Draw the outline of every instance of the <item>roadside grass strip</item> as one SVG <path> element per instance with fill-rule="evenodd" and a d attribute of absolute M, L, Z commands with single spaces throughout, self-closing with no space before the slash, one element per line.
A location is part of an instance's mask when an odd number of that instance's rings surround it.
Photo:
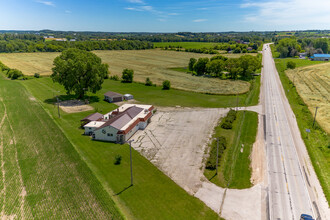
<path fill-rule="evenodd" d="M 275 59 L 275 63 L 285 92 L 292 109 L 296 117 L 298 125 L 300 131 L 316 173 L 322 187 L 327 200 L 329 205 L 330 197 L 330 135 L 325 132 L 317 122 L 313 129 L 314 112 L 310 112 L 307 106 L 299 95 L 296 89 L 290 80 L 287 76 L 285 72 L 286 66 L 286 62 L 292 60 L 296 62 L 298 67 L 316 64 L 318 63 L 314 61 L 306 61 L 302 62 L 297 59 Z M 306 129 L 310 129 L 310 133 L 306 133 Z"/>
<path fill-rule="evenodd" d="M 0 111 L 6 116 L 0 128 L 1 148 L 1 199 L 0 208 L 1 218 L 34 219 L 119 219 L 123 218 L 111 198 L 80 157 L 62 132 L 38 103 L 30 99 L 27 90 L 18 82 L 6 80 L 0 74 Z"/>
<path fill-rule="evenodd" d="M 219 161 L 218 174 L 216 174 L 216 170 L 211 170 L 205 169 L 204 174 L 210 181 L 219 186 L 225 188 L 244 189 L 252 186 L 251 179 L 250 155 L 252 151 L 252 146 L 256 139 L 258 120 L 258 113 L 247 111 L 238 111 L 236 119 L 233 123 L 233 129 L 225 129 L 221 128 L 222 121 L 221 119 L 219 125 L 215 129 L 214 138 L 224 136 L 227 141 L 227 148 Z M 211 143 L 212 147 L 216 147 L 216 140 Z"/>

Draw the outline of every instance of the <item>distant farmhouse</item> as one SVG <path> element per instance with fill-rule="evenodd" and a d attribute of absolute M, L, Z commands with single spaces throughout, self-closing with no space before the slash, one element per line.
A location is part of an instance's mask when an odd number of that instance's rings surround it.
<path fill-rule="evenodd" d="M 104 94 L 104 100 L 110 102 L 110 103 L 115 102 L 120 102 L 124 100 L 124 96 L 121 94 L 114 92 L 110 91 Z"/>
<path fill-rule="evenodd" d="M 84 126 L 85 131 L 84 133 L 91 136 L 95 140 L 106 141 L 118 143 L 125 143 L 130 138 L 139 130 L 144 130 L 151 121 L 154 111 L 154 106 L 150 105 L 125 104 L 120 107 L 102 116 L 101 121 L 97 115 L 91 115 L 86 117 L 81 121 L 90 120 L 92 117 L 98 120 L 91 121 Z"/>
<path fill-rule="evenodd" d="M 313 61 L 329 61 L 330 57 L 330 54 L 315 54 L 309 58 Z"/>

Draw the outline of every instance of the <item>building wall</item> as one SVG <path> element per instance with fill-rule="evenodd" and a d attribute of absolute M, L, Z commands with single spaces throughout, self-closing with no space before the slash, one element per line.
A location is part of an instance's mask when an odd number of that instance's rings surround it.
<path fill-rule="evenodd" d="M 323 57 L 317 57 L 313 59 L 316 61 L 329 61 L 329 58 Z"/>
<path fill-rule="evenodd" d="M 110 126 L 108 126 L 101 129 L 96 130 L 94 133 L 95 136 L 94 137 L 95 140 L 100 140 L 104 141 L 117 142 L 117 137 L 118 129 L 115 128 Z M 103 131 L 104 129 L 105 133 L 103 133 Z"/>
<path fill-rule="evenodd" d="M 88 133 L 93 132 L 94 132 L 96 128 L 97 127 L 86 127 L 84 128 L 85 130 L 85 135 L 91 135 Z"/>

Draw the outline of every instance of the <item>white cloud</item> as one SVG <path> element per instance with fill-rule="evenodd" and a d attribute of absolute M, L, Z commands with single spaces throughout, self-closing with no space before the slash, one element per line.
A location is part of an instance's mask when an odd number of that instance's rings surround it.
<path fill-rule="evenodd" d="M 142 0 L 127 0 L 127 2 L 139 4 L 144 4 L 146 3 Z"/>
<path fill-rule="evenodd" d="M 65 13 L 69 14 L 73 13 L 69 10 L 65 10 Z"/>
<path fill-rule="evenodd" d="M 40 1 L 36 1 L 36 2 L 49 6 L 55 7 L 55 4 L 53 2 L 49 1 L 45 1 L 39 0 Z"/>
<path fill-rule="evenodd" d="M 193 22 L 204 22 L 208 20 L 206 19 L 195 19 L 197 20 L 193 20 Z"/>
<path fill-rule="evenodd" d="M 138 11 L 144 11 L 141 9 L 132 7 L 128 7 L 124 9 L 127 9 L 125 10 Z"/>
<path fill-rule="evenodd" d="M 179 13 L 168 13 L 169 16 L 174 16 L 179 15 Z"/>
<path fill-rule="evenodd" d="M 165 19 L 160 18 L 161 19 L 157 19 L 159 20 L 157 21 L 164 22 L 167 20 Z"/>
<path fill-rule="evenodd" d="M 128 7 L 124 8 L 127 10 L 136 11 L 148 11 L 152 12 L 155 11 L 152 6 L 139 6 L 137 7 Z"/>
<path fill-rule="evenodd" d="M 328 26 L 330 18 L 330 0 L 272 0 L 264 2 L 254 2 L 242 4 L 240 8 L 245 8 L 256 9 L 256 12 L 245 15 L 245 21 L 254 23 L 263 24 L 271 24 L 280 26 L 289 25 L 301 26 L 305 25 L 306 29 L 311 27 L 320 28 L 323 24 Z"/>

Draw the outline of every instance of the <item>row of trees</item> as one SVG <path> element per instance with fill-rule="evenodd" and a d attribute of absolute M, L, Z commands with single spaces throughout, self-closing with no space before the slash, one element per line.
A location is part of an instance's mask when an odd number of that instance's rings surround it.
<path fill-rule="evenodd" d="M 19 70 L 15 69 L 12 69 L 7 66 L 1 62 L 0 63 L 0 71 L 6 74 L 7 77 L 13 80 L 21 78 L 25 79 L 26 78 L 23 73 Z"/>
<path fill-rule="evenodd" d="M 245 79 L 250 79 L 255 71 L 261 68 L 261 59 L 260 55 L 256 56 L 244 55 L 238 58 L 229 58 L 219 55 L 211 58 L 212 59 L 206 58 L 198 58 L 200 59 L 191 58 L 188 65 L 188 69 L 195 75 L 200 76 L 205 75 L 209 75 L 215 77 L 224 78 L 224 73 L 228 73 L 231 79 L 238 79 L 239 77 Z"/>
<path fill-rule="evenodd" d="M 61 52 L 69 48 L 75 48 L 88 51 L 97 50 L 136 50 L 149 49 L 153 48 L 153 44 L 148 42 L 138 41 L 129 41 L 125 40 L 121 41 L 82 41 L 72 42 L 64 41 L 66 42 L 60 41 L 43 41 L 23 40 L 18 39 L 14 40 L 7 40 L 9 41 L 4 40 L 0 41 L 0 53 L 25 52 Z"/>
<path fill-rule="evenodd" d="M 313 39 L 311 38 L 297 39 L 294 37 L 290 38 L 285 38 L 275 42 L 276 46 L 276 50 L 278 51 L 281 58 L 292 57 L 298 56 L 300 52 L 307 52 L 307 56 L 311 56 L 316 53 L 328 53 L 329 49 L 329 42 L 327 38 L 323 38 Z"/>

